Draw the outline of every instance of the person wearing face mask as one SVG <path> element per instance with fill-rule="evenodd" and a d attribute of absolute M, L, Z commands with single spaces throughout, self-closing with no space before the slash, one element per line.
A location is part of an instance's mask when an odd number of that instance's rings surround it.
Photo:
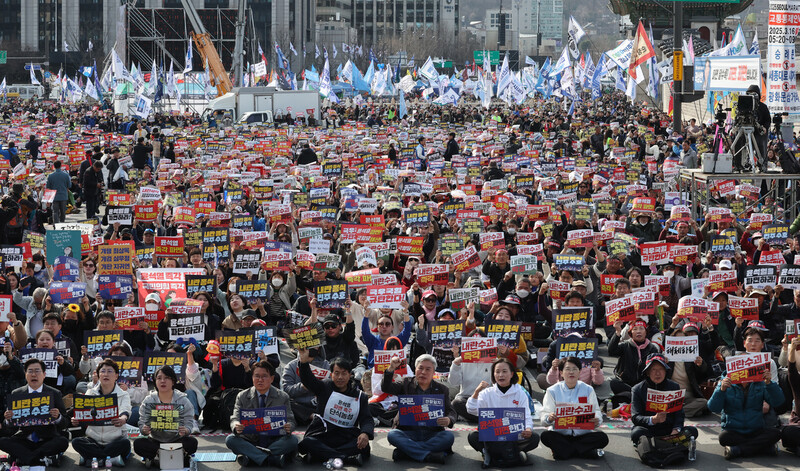
<path fill-rule="evenodd" d="M 52 274 L 49 270 L 45 269 L 46 265 L 45 257 L 41 253 L 37 252 L 32 258 L 34 264 L 33 268 L 34 276 L 42 285 L 42 286 L 46 286 L 50 281 Z"/>
<path fill-rule="evenodd" d="M 662 227 L 660 223 L 652 219 L 652 214 L 647 212 L 639 212 L 637 213 L 633 213 L 626 221 L 626 233 L 638 238 L 640 242 L 651 242 L 659 240 L 659 237 L 662 231 Z"/>
<path fill-rule="evenodd" d="M 615 407 L 622 403 L 630 403 L 630 392 L 632 387 L 642 381 L 642 373 L 645 362 L 650 354 L 659 352 L 659 347 L 651 342 L 647 337 L 647 323 L 642 320 L 636 320 L 631 325 L 629 332 L 630 338 L 624 341 L 621 340 L 622 336 L 623 322 L 617 321 L 613 326 L 615 333 L 610 338 L 608 347 L 609 355 L 619 358 L 615 370 L 615 378 L 611 380 L 610 387 L 615 396 L 611 399 Z"/>
<path fill-rule="evenodd" d="M 291 266 L 289 272 L 282 272 L 276 271 L 271 273 L 271 293 L 268 293 L 268 311 L 266 321 L 268 325 L 278 325 L 279 321 L 284 321 L 286 317 L 286 313 L 292 306 L 291 296 L 296 293 L 297 289 L 295 280 L 294 266 Z"/>

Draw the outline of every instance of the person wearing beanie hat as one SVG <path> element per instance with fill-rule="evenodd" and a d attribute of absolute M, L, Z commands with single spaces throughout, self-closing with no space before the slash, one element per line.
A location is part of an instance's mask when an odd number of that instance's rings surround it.
<path fill-rule="evenodd" d="M 780 438 L 781 432 L 775 425 L 768 423 L 769 414 L 764 414 L 765 403 L 772 410 L 782 404 L 785 400 L 783 392 L 777 382 L 774 361 L 770 360 L 771 374 L 765 375 L 764 380 L 741 384 L 735 384 L 727 374 L 718 384 L 707 404 L 712 412 L 721 413 L 721 421 L 722 431 L 719 436 L 719 442 L 724 448 L 724 457 L 728 460 L 762 454 L 773 455 L 777 453 L 776 444 Z M 745 345 L 747 352 L 761 352 L 764 346 L 763 333 L 755 328 L 749 328 L 745 333 Z"/>
<path fill-rule="evenodd" d="M 628 334 L 631 338 L 621 341 L 623 323 L 618 321 L 613 326 L 615 332 L 609 340 L 608 350 L 610 355 L 619 358 L 615 370 L 615 378 L 610 381 L 611 389 L 615 396 L 611 398 L 614 407 L 623 402 L 630 403 L 631 388 L 642 381 L 643 377 L 641 372 L 648 355 L 659 352 L 659 348 L 647 338 L 647 323 L 642 320 L 636 320 L 631 324 Z"/>
<path fill-rule="evenodd" d="M 686 456 L 680 453 L 675 462 L 663 463 L 651 463 L 652 455 L 648 453 L 652 448 L 652 439 L 658 437 L 674 436 L 681 435 L 685 437 L 683 443 L 688 443 L 690 438 L 697 438 L 698 430 L 691 426 L 685 426 L 684 421 L 685 416 L 683 408 L 674 412 L 653 412 L 647 410 L 647 398 L 649 390 L 665 392 L 681 390 L 679 384 L 667 378 L 669 368 L 667 358 L 658 352 L 649 354 L 645 363 L 643 380 L 634 386 L 632 392 L 631 419 L 634 426 L 631 432 L 631 438 L 638 453 L 643 462 L 652 465 L 676 464 L 679 456 L 681 462 Z"/>

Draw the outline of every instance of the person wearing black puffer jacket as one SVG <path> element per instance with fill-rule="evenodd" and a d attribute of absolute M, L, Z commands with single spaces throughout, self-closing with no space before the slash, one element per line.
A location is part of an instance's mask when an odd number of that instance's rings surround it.
<path fill-rule="evenodd" d="M 615 332 L 609 341 L 608 350 L 610 355 L 619 357 L 615 372 L 616 378 L 612 379 L 610 384 L 612 391 L 615 395 L 612 401 L 616 407 L 620 403 L 630 403 L 631 388 L 642 381 L 645 362 L 649 355 L 659 352 L 659 347 L 647 340 L 647 323 L 642 320 L 637 320 L 632 323 L 629 330 L 630 339 L 621 342 L 622 332 L 622 322 L 614 323 Z"/>
<path fill-rule="evenodd" d="M 337 314 L 329 314 L 322 319 L 322 324 L 325 334 L 324 344 L 327 359 L 331 361 L 335 358 L 344 358 L 352 367 L 352 372 L 356 381 L 360 381 L 366 367 L 361 363 L 360 354 L 357 343 L 355 341 L 355 325 L 351 315 L 348 312 L 345 325 L 342 329 L 341 320 Z"/>
<path fill-rule="evenodd" d="M 682 388 L 676 382 L 666 379 L 668 366 L 666 357 L 659 353 L 655 353 L 648 356 L 644 372 L 646 376 L 644 380 L 633 388 L 632 393 L 631 419 L 634 426 L 631 432 L 631 438 L 642 460 L 647 463 L 649 452 L 652 448 L 649 439 L 655 437 L 683 437 L 682 443 L 688 442 L 692 438 L 696 439 L 699 431 L 694 427 L 684 425 L 684 413 L 683 409 L 672 412 L 655 412 L 647 410 L 647 402 L 648 390 L 666 391 L 678 391 Z M 684 459 L 685 455 L 678 454 L 667 458 L 675 461 L 660 463 L 664 465 L 675 464 Z"/>

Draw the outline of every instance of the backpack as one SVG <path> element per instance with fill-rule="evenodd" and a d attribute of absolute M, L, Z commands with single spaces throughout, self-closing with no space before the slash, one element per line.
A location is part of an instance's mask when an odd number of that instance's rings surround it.
<path fill-rule="evenodd" d="M 689 454 L 688 439 L 684 442 L 673 443 L 662 438 L 642 436 L 636 449 L 642 462 L 647 465 L 656 468 L 661 468 L 679 464 L 683 462 L 687 459 Z"/>
<path fill-rule="evenodd" d="M 525 465 L 527 461 L 527 454 L 523 461 L 517 442 L 484 442 L 484 461 L 481 468 L 497 467 L 501 468 L 521 466 Z"/>
<path fill-rule="evenodd" d="M 239 388 L 228 388 L 224 390 L 216 390 L 209 392 L 206 398 L 206 404 L 203 410 L 203 422 L 204 426 L 215 429 L 220 429 L 224 431 L 230 431 L 230 420 L 233 416 L 237 394 L 243 390 Z"/>

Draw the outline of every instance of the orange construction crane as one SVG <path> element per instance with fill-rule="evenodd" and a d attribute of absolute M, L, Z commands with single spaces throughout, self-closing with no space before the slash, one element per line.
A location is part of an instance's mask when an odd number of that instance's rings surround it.
<path fill-rule="evenodd" d="M 194 30 L 191 34 L 192 38 L 197 49 L 204 64 L 208 65 L 210 83 L 218 89 L 218 97 L 226 94 L 234 87 L 230 78 L 225 70 L 219 55 L 213 44 L 211 36 L 204 27 L 196 10 L 190 0 L 181 0 L 181 1 Z"/>

